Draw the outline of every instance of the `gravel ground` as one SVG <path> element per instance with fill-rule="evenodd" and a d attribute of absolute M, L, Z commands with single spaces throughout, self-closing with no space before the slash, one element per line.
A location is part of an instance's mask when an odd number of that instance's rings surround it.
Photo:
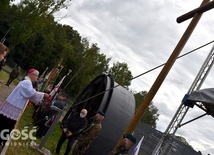
<path fill-rule="evenodd" d="M 6 83 L 6 81 L 2 80 L 0 80 L 0 105 L 4 102 L 9 95 L 15 87 L 15 86 L 12 82 L 11 85 L 9 87 L 5 85 Z"/>

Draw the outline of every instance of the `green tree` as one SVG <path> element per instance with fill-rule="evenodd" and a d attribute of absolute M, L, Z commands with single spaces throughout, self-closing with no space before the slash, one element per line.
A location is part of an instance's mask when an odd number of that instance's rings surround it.
<path fill-rule="evenodd" d="M 74 70 L 73 75 L 73 80 L 70 85 L 68 89 L 72 89 L 72 94 L 74 94 L 74 96 L 77 96 L 77 94 L 81 93 L 81 92 L 93 79 L 99 75 L 104 73 L 107 72 L 108 68 L 108 64 L 110 60 L 110 58 L 105 58 L 107 57 L 103 54 L 101 54 L 99 48 L 98 48 L 96 43 L 94 43 L 90 46 L 88 48 L 89 42 L 88 44 L 85 38 L 84 39 L 84 47 L 83 51 L 79 51 L 79 50 L 73 54 L 73 57 L 68 58 L 72 61 L 66 61 L 68 66 L 69 63 L 71 65 L 69 66 L 74 66 L 72 70 Z"/>
<path fill-rule="evenodd" d="M 25 43 L 30 37 L 34 35 L 45 27 L 49 24 L 53 24 L 51 20 L 54 20 L 53 14 L 60 10 L 62 8 L 67 7 L 67 6 L 70 1 L 71 0 L 29 0 L 22 0 L 20 3 L 11 5 L 9 9 L 3 14 L 1 15 L 4 17 L 4 21 L 11 29 L 9 41 L 10 49 L 12 49 L 17 45 L 20 43 Z"/>
<path fill-rule="evenodd" d="M 127 63 L 123 63 L 117 62 L 112 64 L 114 65 L 109 69 L 109 73 L 113 75 L 115 81 L 120 85 L 126 88 L 131 85 L 131 80 L 133 77 L 131 72 L 128 67 Z"/>
<path fill-rule="evenodd" d="M 1 11 L 0 12 L 4 11 L 9 8 L 10 1 L 8 0 L 1 0 L 0 3 L 0 9 Z"/>
<path fill-rule="evenodd" d="M 25 42 L 27 43 L 21 43 L 16 46 L 13 51 L 9 53 L 9 58 L 14 61 L 18 64 L 24 69 L 28 69 L 32 67 L 35 67 L 40 70 L 44 70 L 47 67 L 52 68 L 58 64 L 61 61 L 63 50 L 64 41 L 63 36 L 64 35 L 62 26 L 60 25 L 54 24 L 56 25 L 49 25 L 32 36 Z M 61 30 L 61 33 L 57 33 L 56 29 L 57 30 Z M 58 38 L 59 40 L 55 39 Z"/>
<path fill-rule="evenodd" d="M 26 70 L 32 67 L 37 68 L 42 73 L 48 66 L 49 70 L 61 63 L 64 66 L 56 81 L 56 83 L 67 73 L 70 68 L 73 71 L 63 84 L 62 87 L 66 85 L 69 94 L 71 94 L 75 97 L 98 75 L 108 72 L 110 59 L 100 52 L 99 46 L 95 43 L 90 44 L 86 38 L 82 38 L 77 31 L 76 31 L 70 26 L 58 24 L 54 19 L 53 14 L 66 5 L 65 4 L 71 0 L 22 0 L 21 3 L 14 5 L 9 5 L 9 8 L 5 11 L 0 10 L 1 14 L 0 19 L 1 23 L 0 28 L 1 28 L 0 35 L 4 35 L 10 28 L 10 32 L 7 36 L 6 42 L 11 51 L 8 56 L 8 60 L 14 61 L 24 69 Z"/>
<path fill-rule="evenodd" d="M 149 106 L 143 116 L 141 120 L 143 122 L 155 128 L 156 128 L 156 121 L 158 120 L 158 116 L 159 116 L 157 107 L 154 106 L 152 102 L 151 102 Z M 136 103 L 136 112 L 137 110 L 141 104 L 145 97 L 147 93 L 146 91 L 142 91 L 140 92 L 134 93 L 134 95 Z"/>
<path fill-rule="evenodd" d="M 186 145 L 192 148 L 193 148 L 187 141 L 184 137 L 175 135 L 170 135 L 172 136 Z"/>

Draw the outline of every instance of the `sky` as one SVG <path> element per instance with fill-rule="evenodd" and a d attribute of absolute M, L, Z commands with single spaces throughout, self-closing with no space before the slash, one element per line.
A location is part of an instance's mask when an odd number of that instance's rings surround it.
<path fill-rule="evenodd" d="M 166 62 L 189 24 L 191 19 L 179 24 L 176 22 L 176 18 L 200 6 L 202 0 L 182 0 L 178 1 L 172 0 L 101 0 L 72 0 L 70 6 L 66 9 L 64 9 L 55 15 L 58 22 L 62 24 L 69 25 L 79 32 L 82 37 L 86 37 L 90 43 L 97 43 L 101 53 L 105 54 L 107 58 L 111 58 L 111 65 L 118 61 L 127 63 L 130 71 L 134 77 Z M 157 129 L 164 132 L 172 119 L 184 96 L 188 91 L 194 79 L 198 73 L 202 65 L 211 49 L 213 45 L 213 43 L 203 48 L 176 61 L 160 88 L 153 99 L 153 104 L 158 108 L 159 118 L 157 125 Z M 176 134 L 185 138 L 189 144 L 193 146 L 195 150 L 200 151 L 205 155 L 214 153 L 213 139 L 214 119 L 210 116 L 206 116 L 178 129 Z M 213 19 L 214 9 L 204 13 L 202 17 L 181 53 L 183 54 L 214 40 L 214 21 Z M 149 91 L 162 69 L 161 67 L 132 81 L 130 88 L 135 91 Z M 189 110 L 183 122 L 194 118 L 204 113 L 201 109 L 194 107 Z M 212 69 L 203 84 L 201 89 L 214 87 L 213 79 L 214 70 Z"/>

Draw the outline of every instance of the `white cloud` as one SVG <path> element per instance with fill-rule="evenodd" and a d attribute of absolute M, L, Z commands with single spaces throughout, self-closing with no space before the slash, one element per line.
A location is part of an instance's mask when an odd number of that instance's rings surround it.
<path fill-rule="evenodd" d="M 111 63 L 118 61 L 127 63 L 134 77 L 161 64 L 165 63 L 174 49 L 190 22 L 190 20 L 184 22 L 180 24 L 176 23 L 176 18 L 185 13 L 199 6 L 202 0 L 180 0 L 179 2 L 174 0 L 167 0 L 163 1 L 157 0 L 146 0 L 142 1 L 138 0 L 133 1 L 123 0 L 73 0 L 69 10 L 62 10 L 68 17 L 61 20 L 61 23 L 70 25 L 79 32 L 81 36 L 89 38 L 91 43 L 96 42 L 105 55 L 112 58 Z M 158 123 L 158 129 L 164 131 L 167 127 L 175 112 L 179 106 L 183 97 L 190 87 L 212 46 L 210 45 L 199 50 L 176 61 L 162 85 L 153 100 L 154 104 L 158 107 L 160 115 Z M 207 116 L 196 121 L 186 125 L 179 129 L 177 133 L 186 138 L 188 141 L 196 150 L 200 150 L 206 154 L 214 152 L 214 147 L 211 145 L 213 138 L 211 134 L 214 127 L 213 118 Z M 214 24 L 212 19 L 214 11 L 210 10 L 203 15 L 190 38 L 181 53 L 183 54 L 213 40 Z M 131 88 L 138 91 L 144 90 L 149 91 L 152 85 L 160 72 L 162 68 L 159 68 L 132 81 Z M 189 120 L 197 116 L 202 112 L 194 106 L 184 120 Z M 213 69 L 203 84 L 202 88 L 213 87 Z"/>

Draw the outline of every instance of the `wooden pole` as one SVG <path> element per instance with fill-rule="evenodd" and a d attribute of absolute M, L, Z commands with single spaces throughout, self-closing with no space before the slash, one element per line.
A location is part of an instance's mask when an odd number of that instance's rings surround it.
<path fill-rule="evenodd" d="M 187 20 L 191 18 L 197 13 L 203 13 L 209 10 L 214 8 L 214 1 L 210 2 L 193 10 L 179 17 L 178 17 L 176 21 L 178 22 L 176 23 L 180 23 Z"/>
<path fill-rule="evenodd" d="M 124 133 L 133 133 L 134 130 L 140 121 L 144 113 L 148 107 L 163 82 L 174 63 L 185 45 L 192 33 L 197 24 L 200 19 L 202 15 L 203 14 L 195 14 L 195 15 L 184 33 L 180 40 L 176 46 L 174 50 L 167 61 L 165 65 L 158 76 L 151 88 L 145 98 L 136 112 L 130 123 Z M 123 135 L 122 135 L 119 140 L 116 146 L 117 147 L 121 144 L 123 137 Z M 204 0 L 201 5 L 203 5 L 209 2 L 209 0 Z"/>

